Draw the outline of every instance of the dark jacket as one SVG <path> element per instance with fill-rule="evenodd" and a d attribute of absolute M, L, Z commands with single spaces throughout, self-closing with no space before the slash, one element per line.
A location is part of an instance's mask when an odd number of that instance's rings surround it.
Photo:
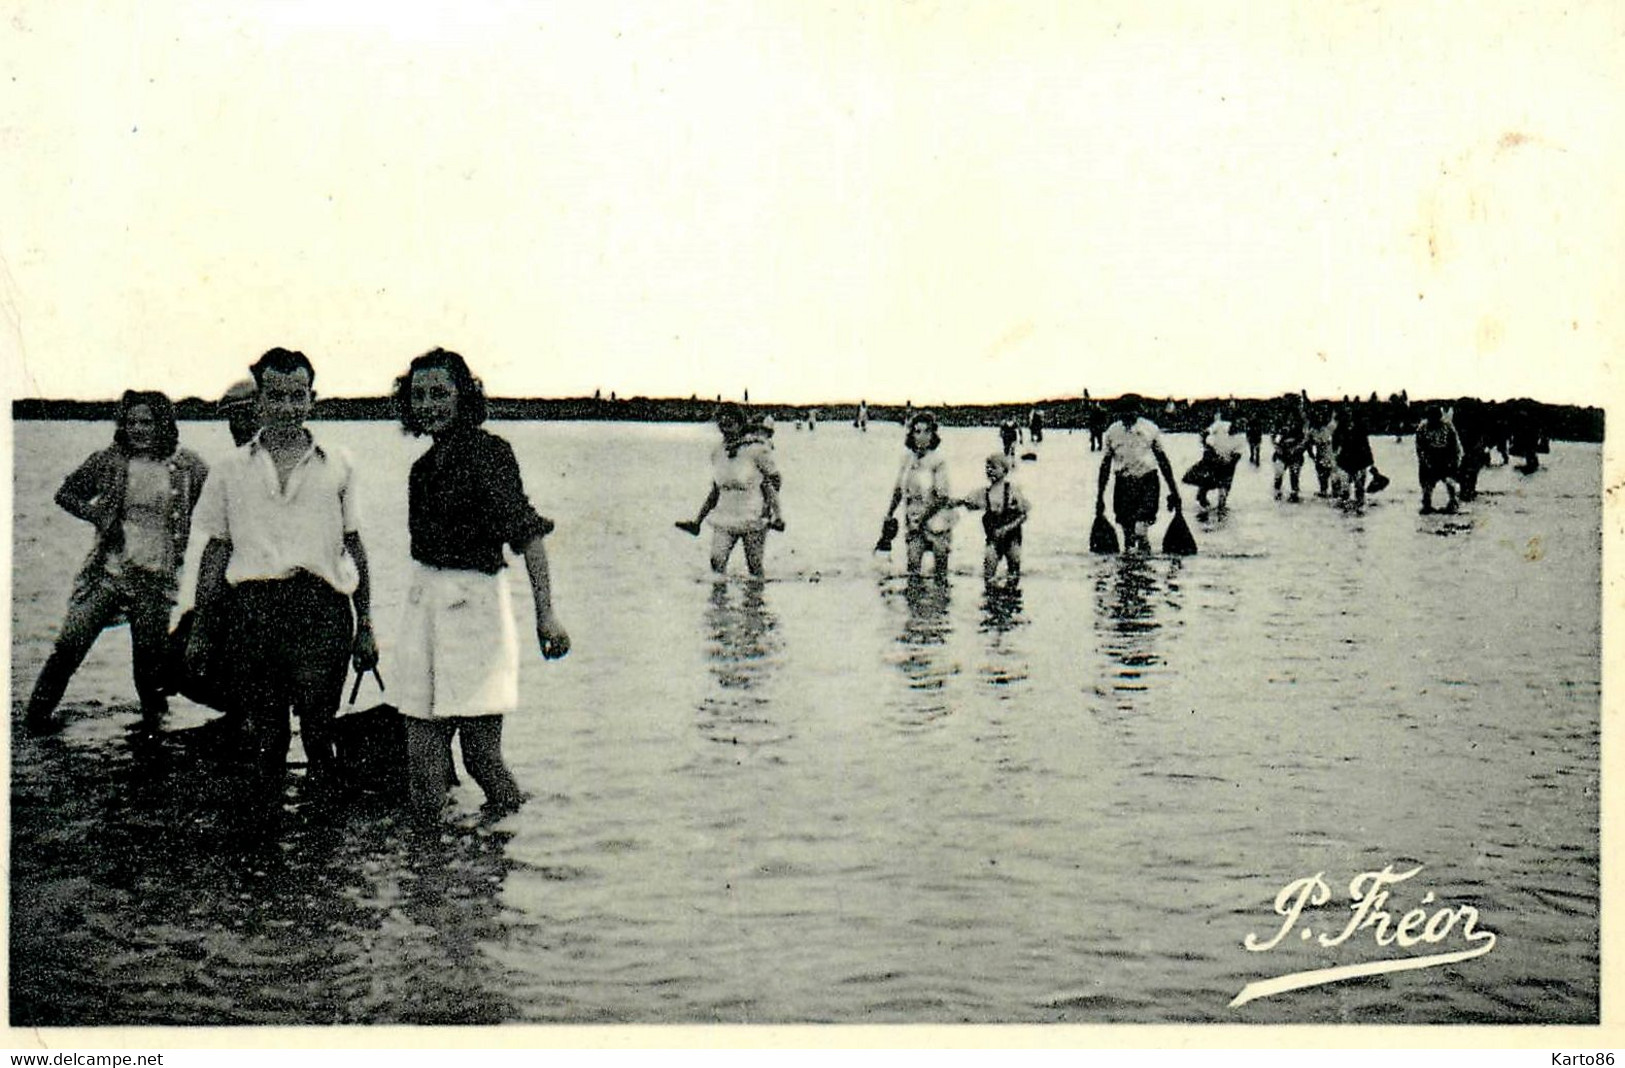
<path fill-rule="evenodd" d="M 122 516 L 129 469 L 129 458 L 120 448 L 113 446 L 95 452 L 65 479 L 55 498 L 57 504 L 76 517 L 95 523 L 99 532 L 97 540 L 81 571 L 81 576 L 102 570 L 109 554 L 122 548 L 122 528 L 116 520 Z M 174 559 L 178 568 L 187 548 L 191 516 L 208 474 L 207 463 L 185 448 L 177 448 L 167 460 L 170 482 L 169 532 L 174 548 Z M 173 583 L 175 575 L 165 576 Z"/>

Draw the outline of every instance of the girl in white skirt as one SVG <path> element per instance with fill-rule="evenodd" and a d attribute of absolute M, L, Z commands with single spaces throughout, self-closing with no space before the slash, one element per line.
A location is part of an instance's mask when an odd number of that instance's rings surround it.
<path fill-rule="evenodd" d="M 569 638 L 552 609 L 548 563 L 543 540 L 554 524 L 537 513 L 527 499 L 514 453 L 506 441 L 480 428 L 487 414 L 484 392 L 460 355 L 439 348 L 413 360 L 407 373 L 395 382 L 397 409 L 408 432 L 433 436 L 433 446 L 413 464 L 409 479 L 409 534 L 413 569 L 398 642 L 396 701 L 407 722 L 410 803 L 418 817 L 435 817 L 445 802 L 452 776 L 451 739 L 458 735 L 466 771 L 485 792 L 488 808 L 501 812 L 517 807 L 525 798 L 500 753 L 503 718 L 518 703 L 518 646 L 506 577 L 505 545 L 524 558 L 533 596 L 540 651 L 550 660 L 569 652 Z"/>

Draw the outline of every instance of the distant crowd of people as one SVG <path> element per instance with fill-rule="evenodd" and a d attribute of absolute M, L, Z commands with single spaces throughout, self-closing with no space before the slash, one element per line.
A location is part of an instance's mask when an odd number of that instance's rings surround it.
<path fill-rule="evenodd" d="M 1163 500 L 1176 518 L 1184 514 L 1181 484 L 1194 487 L 1198 518 L 1225 515 L 1239 463 L 1261 464 L 1265 435 L 1271 438 L 1274 498 L 1295 504 L 1303 499 L 1302 469 L 1312 463 L 1319 496 L 1357 509 L 1392 480 L 1377 467 L 1371 444 L 1371 401 L 1312 402 L 1302 391 L 1255 407 L 1245 419 L 1223 404 L 1200 430 L 1202 456 L 1177 479 L 1166 453 L 1153 404 L 1131 394 L 1109 402 L 1085 401 L 1091 450 L 1103 453 L 1097 480 L 1096 517 L 1105 516 L 1108 486 L 1123 551 L 1147 551 Z M 1020 575 L 1022 530 L 1032 506 L 1014 477 L 1020 443 L 1041 444 L 1048 419 L 1036 406 L 1024 423 L 1005 415 L 997 425 L 1000 449 L 985 460 L 986 486 L 963 498 L 950 491 L 946 464 L 937 451 L 941 438 L 937 417 L 908 405 L 902 410 L 906 448 L 875 548 L 887 551 L 901 532 L 909 574 L 921 574 L 927 554 L 937 576 L 949 573 L 955 508 L 982 511 L 985 536 L 983 574 L 991 583 L 1002 569 L 1011 580 Z M 697 537 L 709 517 L 713 533 L 711 564 L 718 573 L 726 569 L 734 544 L 743 544 L 748 572 L 761 577 L 767 532 L 785 529 L 779 498 L 783 480 L 773 459 L 772 417 L 723 403 L 715 417 L 723 439 L 712 454 L 713 484 L 697 517 L 675 524 Z M 1521 458 L 1520 471 L 1535 471 L 1548 440 L 1531 410 L 1520 406 L 1503 408 L 1464 398 L 1448 407 L 1435 403 L 1422 406 L 1414 432 L 1422 513 L 1434 513 L 1434 492 L 1442 486 L 1447 498 L 1437 510 L 1451 513 L 1475 496 L 1478 475 L 1494 453 Z M 868 431 L 868 405 L 862 402 L 853 426 Z M 1384 405 L 1384 428 L 1392 425 L 1393 406 Z"/>

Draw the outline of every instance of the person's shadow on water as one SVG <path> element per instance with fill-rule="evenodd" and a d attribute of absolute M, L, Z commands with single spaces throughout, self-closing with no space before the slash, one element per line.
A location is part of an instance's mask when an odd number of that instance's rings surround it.
<path fill-rule="evenodd" d="M 1162 614 L 1176 605 L 1182 561 L 1177 557 L 1156 558 L 1141 554 L 1126 554 L 1107 560 L 1095 583 L 1095 623 L 1100 636 L 1100 648 L 1107 661 L 1110 690 L 1125 712 L 1134 708 L 1134 696 L 1149 689 L 1151 679 L 1165 663 L 1157 645 L 1163 625 Z"/>
<path fill-rule="evenodd" d="M 711 672 L 722 688 L 750 690 L 759 686 L 773 666 L 773 655 L 778 651 L 777 634 L 778 620 L 766 604 L 765 583 L 755 578 L 738 581 L 720 580 L 714 583 L 705 615 L 709 639 L 708 658 Z"/>
<path fill-rule="evenodd" d="M 1028 621 L 1023 613 L 1024 605 L 1020 586 L 1012 583 L 1005 585 L 988 584 L 984 591 L 981 631 L 995 636 L 1008 634 L 1026 626 Z"/>
<path fill-rule="evenodd" d="M 62 788 L 42 797 L 47 809 L 24 797 L 13 830 L 13 1024 L 30 1026 L 305 1025 L 436 1022 L 493 1023 L 515 1018 L 507 983 L 479 949 L 504 937 L 498 897 L 508 870 L 504 835 L 481 828 L 438 828 L 430 838 L 413 839 L 406 823 L 388 812 L 331 805 L 308 796 L 296 775 L 266 812 L 246 809 L 229 765 L 166 739 L 41 747 L 33 756 Z"/>
<path fill-rule="evenodd" d="M 933 576 L 908 575 L 901 591 L 905 609 L 902 627 L 897 638 L 897 655 L 890 658 L 906 680 L 907 688 L 903 709 L 905 725 L 918 726 L 941 718 L 952 710 L 945 692 L 950 679 L 958 673 L 958 666 L 948 658 L 946 647 L 952 632 L 950 615 L 951 589 L 950 584 Z M 888 583 L 882 586 L 882 597 L 896 597 L 895 588 Z"/>
<path fill-rule="evenodd" d="M 760 742 L 780 736 L 771 712 L 772 700 L 766 691 L 777 673 L 781 644 L 778 633 L 779 621 L 766 602 L 766 584 L 758 578 L 717 580 L 713 585 L 705 615 L 707 665 L 714 684 L 699 704 L 700 728 L 712 740 L 734 745 L 746 741 Z"/>
<path fill-rule="evenodd" d="M 516 1020 L 519 1011 L 513 995 L 518 984 L 484 948 L 507 941 L 501 891 L 515 864 L 506 851 L 512 833 L 490 829 L 458 827 L 447 833 L 440 829 L 411 835 L 406 842 L 405 869 L 400 876 L 401 912 L 415 927 L 401 940 L 402 974 L 394 985 L 398 998 L 390 1010 L 397 1021 L 413 1025 L 490 1025 Z"/>
<path fill-rule="evenodd" d="M 1020 586 L 1012 583 L 1007 585 L 990 584 L 985 587 L 979 632 L 986 636 L 988 660 L 980 671 L 981 679 L 998 688 L 1002 700 L 1014 696 L 1018 684 L 1026 681 L 1031 675 L 1029 656 L 1020 634 L 1028 624 Z"/>

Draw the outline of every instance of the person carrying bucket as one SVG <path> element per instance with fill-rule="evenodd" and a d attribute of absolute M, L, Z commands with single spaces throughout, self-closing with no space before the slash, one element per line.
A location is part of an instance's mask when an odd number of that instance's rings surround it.
<path fill-rule="evenodd" d="M 1160 431 L 1154 423 L 1140 414 L 1140 398 L 1131 394 L 1120 398 L 1117 405 L 1118 419 L 1103 434 L 1103 457 L 1097 478 L 1096 517 L 1104 516 L 1106 487 L 1115 470 L 1116 480 L 1113 490 L 1113 513 L 1123 532 L 1123 551 L 1152 551 L 1149 532 L 1157 516 L 1160 491 L 1159 473 L 1168 486 L 1167 506 L 1177 516 L 1182 516 L 1182 503 L 1173 470 L 1164 450 Z"/>

